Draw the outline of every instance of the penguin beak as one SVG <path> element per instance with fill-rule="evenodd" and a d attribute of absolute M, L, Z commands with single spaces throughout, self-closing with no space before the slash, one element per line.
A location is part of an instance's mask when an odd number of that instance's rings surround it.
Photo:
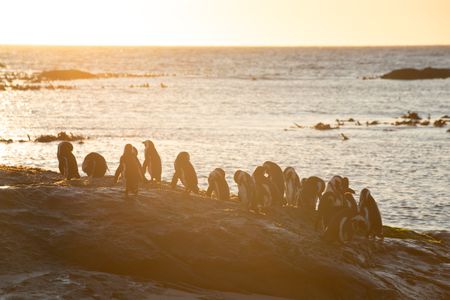
<path fill-rule="evenodd" d="M 345 192 L 352 193 L 350 194 L 355 194 L 356 192 L 354 190 L 350 188 L 346 188 Z"/>

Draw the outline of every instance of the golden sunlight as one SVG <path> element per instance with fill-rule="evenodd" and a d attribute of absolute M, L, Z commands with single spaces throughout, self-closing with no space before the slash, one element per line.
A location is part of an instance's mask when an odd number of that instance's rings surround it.
<path fill-rule="evenodd" d="M 2 3 L 2 22 L 4 29 L 0 37 L 0 44 L 102 45 L 287 45 L 383 45 L 450 44 L 450 2 L 445 0 L 387 0 L 371 1 L 345 0 L 341 1 L 329 0 L 248 0 L 244 1 L 232 0 L 168 0 L 86 1 L 60 1 L 50 0 L 34 1 L 19 0 Z"/>

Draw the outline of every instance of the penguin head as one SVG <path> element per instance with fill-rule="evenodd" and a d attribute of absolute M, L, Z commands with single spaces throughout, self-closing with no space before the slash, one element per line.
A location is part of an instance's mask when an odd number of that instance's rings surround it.
<path fill-rule="evenodd" d="M 348 177 L 343 177 L 342 180 L 342 188 L 344 193 L 350 193 L 355 194 L 356 192 L 352 189 L 349 187 L 349 181 Z"/>
<path fill-rule="evenodd" d="M 215 169 L 216 173 L 221 174 L 219 175 L 225 178 L 225 171 L 221 168 L 217 168 Z"/>
<path fill-rule="evenodd" d="M 293 175 L 293 168 L 291 167 L 286 167 L 286 168 L 283 172 L 283 173 L 285 180 L 289 180 Z"/>
<path fill-rule="evenodd" d="M 243 171 L 239 170 L 237 170 L 234 174 L 233 178 L 234 178 L 235 183 L 239 184 L 241 180 L 241 178 L 240 178 Z"/>
<path fill-rule="evenodd" d="M 176 161 L 182 163 L 191 161 L 190 160 L 190 156 L 188 152 L 180 152 L 177 157 L 176 160 Z"/>
<path fill-rule="evenodd" d="M 265 181 L 266 179 L 267 181 L 267 177 L 265 176 L 266 170 L 264 167 L 260 166 L 257 166 L 253 173 L 253 176 L 255 180 L 255 182 L 260 183 Z"/>
<path fill-rule="evenodd" d="M 154 149 L 155 147 L 153 142 L 149 140 L 146 140 L 142 142 L 145 146 L 146 149 Z"/>
<path fill-rule="evenodd" d="M 134 147 L 130 144 L 126 144 L 124 147 L 124 149 L 123 154 L 125 155 L 129 154 L 133 154 L 133 149 Z"/>
<path fill-rule="evenodd" d="M 58 144 L 58 152 L 60 155 L 63 154 L 69 153 L 73 151 L 73 146 L 70 142 L 64 141 Z"/>
<path fill-rule="evenodd" d="M 365 199 L 368 199 L 370 195 L 370 191 L 366 188 L 362 189 L 364 190 L 361 190 L 360 194 L 359 205 L 363 204 L 361 203 L 367 200 Z"/>

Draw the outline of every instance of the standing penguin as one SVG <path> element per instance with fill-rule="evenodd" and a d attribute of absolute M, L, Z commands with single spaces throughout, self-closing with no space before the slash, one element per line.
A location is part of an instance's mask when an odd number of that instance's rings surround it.
<path fill-rule="evenodd" d="M 287 167 L 283 172 L 286 190 L 286 197 L 287 205 L 290 206 L 298 206 L 298 201 L 300 194 L 301 188 L 301 184 L 300 179 L 298 175 L 293 167 Z"/>
<path fill-rule="evenodd" d="M 59 169 L 62 175 L 68 180 L 75 178 L 81 178 L 78 171 L 78 167 L 75 156 L 72 154 L 73 149 L 73 145 L 69 142 L 64 141 L 64 142 L 59 143 L 58 147 L 57 156 L 59 164 Z"/>
<path fill-rule="evenodd" d="M 90 152 L 85 158 L 82 164 L 82 170 L 90 177 L 99 178 L 104 176 L 108 168 L 107 165 L 105 158 L 101 155 L 95 152 Z"/>
<path fill-rule="evenodd" d="M 172 187 L 175 188 L 179 178 L 189 194 L 192 191 L 198 194 L 199 190 L 198 185 L 198 180 L 196 172 L 193 166 L 190 161 L 190 156 L 188 152 L 180 152 L 177 157 L 174 163 L 175 172 L 174 173 L 171 184 Z"/>
<path fill-rule="evenodd" d="M 255 183 L 252 177 L 246 172 L 239 170 L 237 170 L 234 175 L 234 180 L 238 186 L 238 196 L 241 202 L 243 207 L 248 210 L 251 209 L 257 209 L 256 194 L 256 188 Z"/>
<path fill-rule="evenodd" d="M 230 200 L 230 193 L 229 186 L 225 178 L 225 172 L 222 168 L 217 168 L 209 174 L 208 181 L 208 188 L 206 194 L 208 197 L 212 196 L 213 191 L 215 195 L 215 197 L 219 200 L 226 201 Z"/>
<path fill-rule="evenodd" d="M 150 181 L 156 181 L 157 183 L 161 182 L 161 178 L 162 168 L 161 159 L 155 147 L 153 142 L 149 140 L 147 140 L 142 143 L 145 145 L 145 157 L 143 165 L 144 173 L 144 177 L 147 170 L 151 177 Z"/>
<path fill-rule="evenodd" d="M 320 177 L 312 176 L 306 179 L 302 179 L 301 184 L 302 182 L 302 189 L 300 193 L 300 206 L 306 210 L 312 211 L 316 210 L 316 205 L 318 200 L 322 194 L 325 188 L 325 183 Z"/>
<path fill-rule="evenodd" d="M 372 238 L 378 237 L 383 239 L 383 228 L 381 215 L 376 202 L 367 188 L 364 188 L 361 192 L 360 196 L 359 205 L 359 211 L 361 215 L 365 220 L 365 224 L 367 229 L 367 237 L 374 237 Z"/>
<path fill-rule="evenodd" d="M 120 175 L 122 174 L 125 182 L 125 197 L 128 197 L 128 193 L 131 192 L 138 196 L 139 183 L 143 181 L 143 175 L 142 168 L 139 161 L 137 157 L 137 152 L 134 147 L 130 144 L 126 144 L 124 148 L 124 152 L 120 159 L 120 163 L 115 173 L 114 179 L 114 183 L 117 183 Z"/>
<path fill-rule="evenodd" d="M 276 191 L 278 195 L 274 195 L 276 199 L 279 199 L 281 205 L 282 205 L 286 204 L 284 198 L 285 186 L 283 172 L 279 165 L 271 161 L 266 161 L 263 165 L 269 177 L 270 182 L 271 182 L 275 185 L 277 189 Z"/>
<path fill-rule="evenodd" d="M 255 183 L 255 189 L 256 193 L 255 196 L 256 200 L 255 201 L 265 209 L 273 205 L 274 200 L 273 199 L 273 194 L 271 188 L 271 183 L 265 175 L 265 168 L 258 166 L 254 171 L 252 175 L 253 179 Z"/>

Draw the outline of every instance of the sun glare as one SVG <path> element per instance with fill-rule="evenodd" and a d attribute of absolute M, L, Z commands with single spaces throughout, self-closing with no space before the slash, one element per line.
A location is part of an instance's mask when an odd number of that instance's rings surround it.
<path fill-rule="evenodd" d="M 450 44 L 450 2 L 445 0 L 429 0 L 367 1 L 345 0 L 341 1 L 329 0 L 312 1 L 300 0 L 248 0 L 244 1 L 232 0 L 172 0 L 158 1 L 154 0 L 100 1 L 60 1 L 50 0 L 34 1 L 19 0 L 2 3 L 2 28 L 9 28 L 0 34 L 0 44 L 102 45 L 362 45 L 413 44 Z"/>

